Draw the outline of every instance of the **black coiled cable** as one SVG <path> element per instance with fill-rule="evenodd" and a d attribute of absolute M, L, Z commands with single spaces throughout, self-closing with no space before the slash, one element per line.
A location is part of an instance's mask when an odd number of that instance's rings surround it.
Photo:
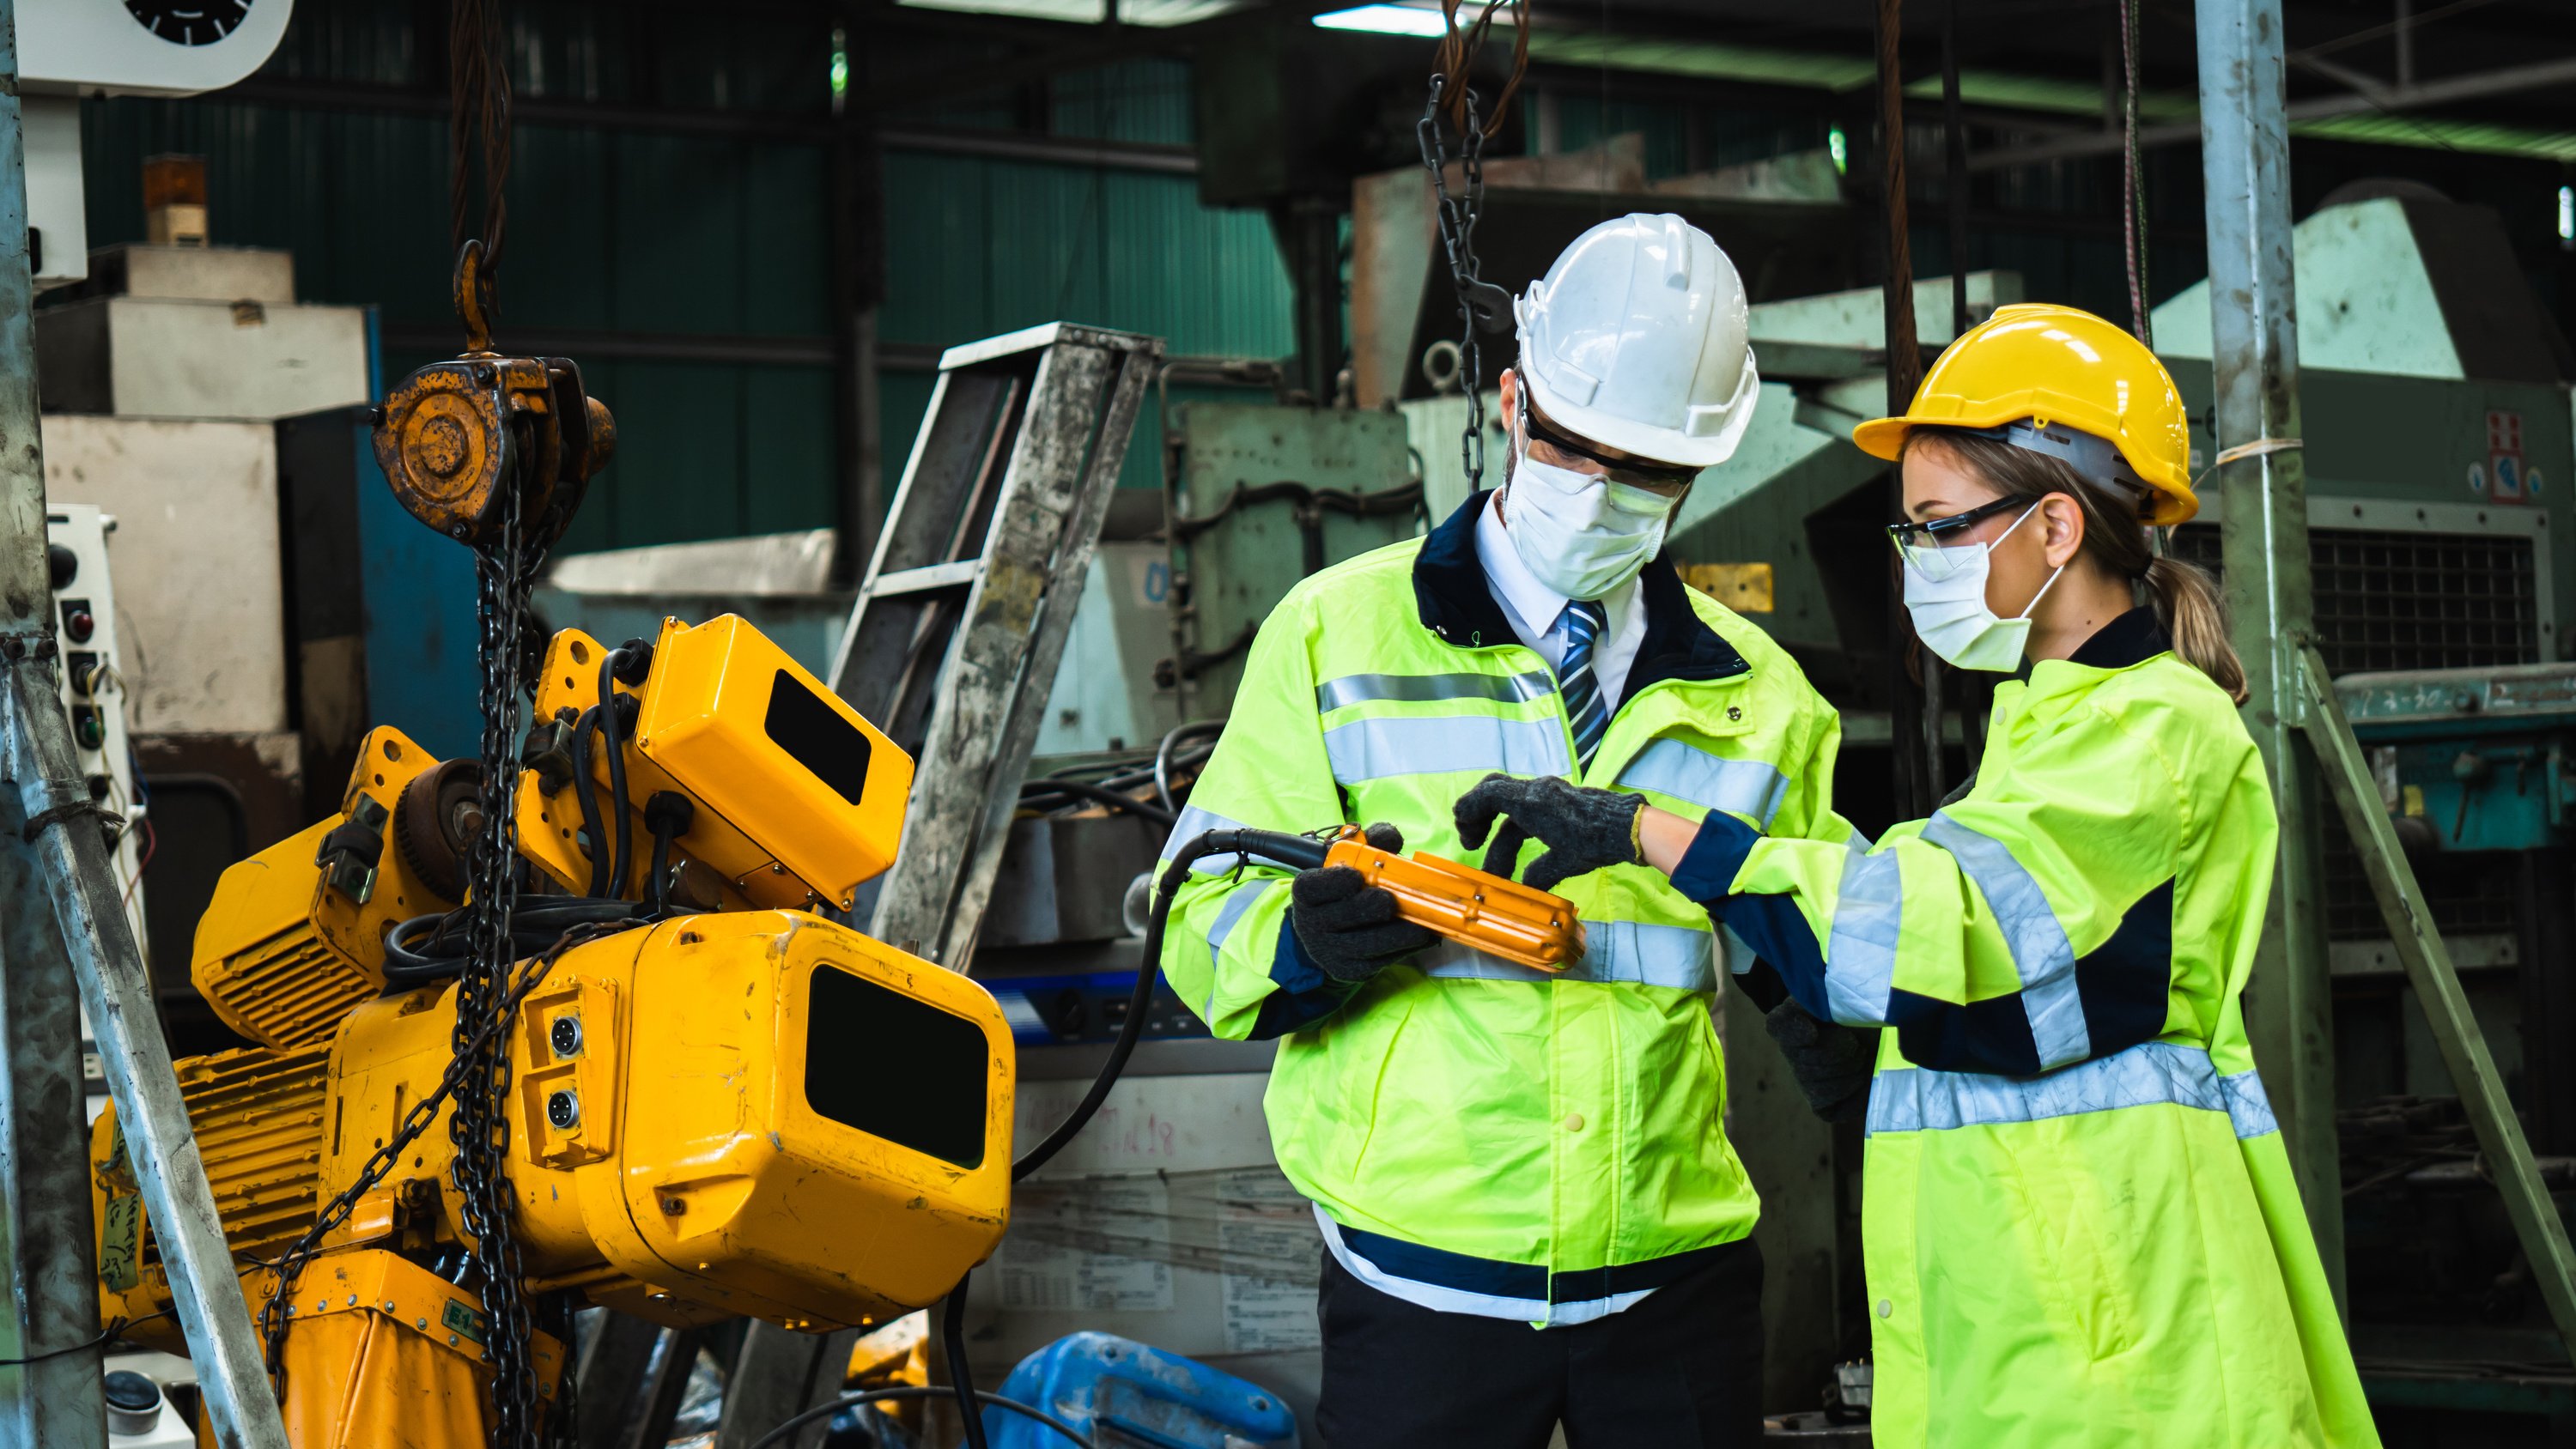
<path fill-rule="evenodd" d="M 461 910 L 416 916 L 400 922 L 386 934 L 384 974 L 389 992 L 402 992 L 456 977 L 468 958 L 467 913 Z M 570 896 L 522 896 L 508 923 L 512 947 L 520 959 L 539 954 L 577 925 L 645 925 L 657 914 L 649 903 Z"/>
<path fill-rule="evenodd" d="M 1086 1095 L 1046 1138 L 1012 1163 L 1012 1181 L 1022 1181 L 1051 1160 L 1091 1120 L 1123 1072 L 1138 1043 L 1160 972 L 1161 948 L 1173 900 L 1197 861 L 1211 854 L 1258 855 L 1298 869 L 1320 867 L 1331 844 L 1311 837 L 1253 829 L 1204 831 L 1176 849 L 1157 883 L 1133 992 L 1118 1036 Z M 964 1417 L 968 1449 L 987 1449 L 977 1396 L 967 1367 L 963 1321 L 968 1279 L 962 1277 L 944 1302 L 942 1332 L 953 1389 Z"/>

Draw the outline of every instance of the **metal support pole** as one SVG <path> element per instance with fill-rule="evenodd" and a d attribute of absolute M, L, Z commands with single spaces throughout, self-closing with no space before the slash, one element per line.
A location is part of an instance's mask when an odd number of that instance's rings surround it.
<path fill-rule="evenodd" d="M 2244 717 L 2270 768 L 2282 825 L 2277 876 L 2247 1006 L 2249 1029 L 2337 1303 L 2344 1300 L 2342 1197 L 2333 1109 L 2333 1039 L 2322 858 L 2324 800 L 2313 751 L 2300 732 L 2306 713 L 2295 641 L 2311 632 L 2312 589 L 2298 395 L 2281 0 L 2197 0 L 2197 33 L 2212 310 L 2216 444 L 2222 457 L 2244 450 L 2215 470 L 2232 635 L 2251 689 Z"/>
<path fill-rule="evenodd" d="M 1889 412 L 1902 413 L 1909 406 L 1921 374 L 1921 353 L 1914 310 L 1900 49 L 1902 0 L 1876 0 L 1876 34 L 1886 261 L 1883 306 Z M 1899 819 L 1930 815 L 1944 793 L 1942 750 L 1941 662 L 1928 651 L 1916 648 L 1910 618 L 1903 605 L 1891 557 L 1889 613 L 1892 790 Z M 1903 514 L 1901 473 L 1891 475 L 1890 517 Z M 1909 669 L 1910 655 L 1921 672 L 1919 693 Z"/>
<path fill-rule="evenodd" d="M 2411 866 L 2405 858 L 2374 777 L 2334 693 L 2324 660 L 2302 635 L 2284 641 L 2284 652 L 2299 672 L 2310 739 L 2324 766 L 2324 778 L 2351 833 L 2391 937 L 2447 1067 L 2542 1297 L 2572 1359 L 2576 1359 L 2576 1249 L 2548 1190 Z"/>
<path fill-rule="evenodd" d="M 39 423 L 14 0 L 0 0 L 0 244 L 0 469 L 0 734 L 0 775 L 14 784 L 27 816 L 33 867 L 15 883 L 44 889 L 0 898 L 0 914 L 13 918 L 50 908 L 64 954 L 44 950 L 39 932 L 13 928 L 0 935 L 14 994 L 24 973 L 32 992 L 64 997 L 65 977 L 76 977 L 200 1381 L 204 1410 L 216 1449 L 284 1449 L 284 1431 L 156 1015 L 151 991 L 113 875 L 98 811 L 78 770 L 56 679 L 54 612 L 46 563 L 45 498 Z M 85 1142 L 76 1134 L 58 1149 L 86 1157 Z M 87 1275 L 85 1225 L 80 1260 Z"/>
<path fill-rule="evenodd" d="M 0 1368 L 0 1443 L 43 1449 L 97 1449 L 106 1439 L 99 1356 L 79 1350 L 100 1335 L 76 988 L 51 910 L 44 906 L 33 852 L 20 842 L 24 819 L 9 791 L 0 795 L 0 975 L 0 1155 L 0 1251 L 6 1254 L 8 1311 L 0 1311 L 0 1359 L 44 1358 L 17 1368 Z"/>
<path fill-rule="evenodd" d="M 831 149 L 836 409 L 836 548 L 830 578 L 836 588 L 855 588 L 872 556 L 885 511 L 882 475 L 882 419 L 878 322 L 885 289 L 882 141 L 867 81 L 868 57 L 856 44 L 865 33 L 863 6 L 846 0 L 834 11 L 842 23 L 835 32 L 849 70 L 846 94 L 837 99 Z"/>

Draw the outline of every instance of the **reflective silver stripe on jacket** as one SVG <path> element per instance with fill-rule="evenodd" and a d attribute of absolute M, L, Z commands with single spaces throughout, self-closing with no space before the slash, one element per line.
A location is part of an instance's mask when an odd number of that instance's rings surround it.
<path fill-rule="evenodd" d="M 1241 918 L 1267 889 L 1279 883 L 1279 878 L 1266 876 L 1247 880 L 1226 895 L 1207 934 L 1211 973 L 1210 992 L 1201 1015 L 1203 1020 L 1212 1022 L 1215 1018 L 1214 1000 L 1217 983 L 1224 979 L 1219 958 L 1222 947 Z"/>
<path fill-rule="evenodd" d="M 1556 681 L 1546 672 L 1535 671 L 1516 675 L 1461 673 L 1424 675 L 1364 674 L 1344 676 L 1323 682 L 1316 691 L 1318 713 L 1374 701 L 1420 702 L 1463 699 L 1484 699 L 1516 704 L 1543 699 L 1557 692 Z"/>
<path fill-rule="evenodd" d="M 1525 777 L 1572 774 L 1573 765 L 1564 725 L 1559 718 L 1520 720 L 1474 715 L 1462 716 L 1370 718 L 1340 725 L 1324 731 L 1324 744 L 1336 781 L 1345 786 L 1393 776 L 1470 772 L 1498 772 Z"/>
<path fill-rule="evenodd" d="M 2150 1041 L 2114 1054 L 2029 1078 L 1945 1072 L 1919 1068 L 1882 1071 L 1872 1081 L 1866 1124 L 1871 1134 L 1939 1130 L 2029 1122 L 2157 1104 L 2171 1104 L 2228 1114 L 2236 1136 L 2248 1140 L 2277 1130 L 2277 1124 L 2257 1074 L 2252 1070 L 2221 1077 L 2205 1047 Z"/>
<path fill-rule="evenodd" d="M 1857 835 L 1845 858 L 1834 916 L 1826 947 L 1826 986 L 1828 1011 L 1834 1021 L 1851 1026 L 1877 1026 L 1886 1023 L 1900 933 L 1903 905 L 1900 869 L 1895 848 L 1873 854 Z"/>
<path fill-rule="evenodd" d="M 2005 844 L 1954 819 L 1945 812 L 1936 812 L 1926 824 L 1921 838 L 1951 854 L 1984 897 L 2008 943 L 2021 984 L 2021 997 L 2043 1070 L 2082 1060 L 2090 1054 L 2089 1032 L 2077 986 L 2074 952 L 2064 929 L 2035 879 Z"/>
<path fill-rule="evenodd" d="M 1660 986 L 1706 993 L 1716 991 L 1719 966 L 1714 932 L 1706 929 L 1646 922 L 1597 920 L 1585 922 L 1587 953 L 1564 972 L 1548 973 L 1446 941 L 1412 961 L 1417 968 L 1434 978 L 1504 980 L 1534 982 L 1559 981 Z"/>
<path fill-rule="evenodd" d="M 1162 852 L 1162 859 L 1169 861 L 1179 849 L 1200 834 L 1213 830 L 1237 830 L 1249 828 L 1241 823 L 1195 806 L 1185 806 L 1181 812 Z M 1192 874 L 1221 874 L 1235 869 L 1241 858 L 1233 853 L 1202 856 L 1191 866 Z"/>
<path fill-rule="evenodd" d="M 1768 830 L 1790 787 L 1787 775 L 1766 762 L 1721 757 L 1673 737 L 1654 740 L 1619 774 L 1618 783 L 1631 789 L 1650 790 L 1696 804 L 1707 809 L 1728 811 L 1754 821 L 1758 827 Z"/>

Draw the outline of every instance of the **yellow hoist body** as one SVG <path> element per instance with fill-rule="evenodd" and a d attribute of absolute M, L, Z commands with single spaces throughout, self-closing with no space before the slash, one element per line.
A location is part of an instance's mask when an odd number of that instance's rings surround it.
<path fill-rule="evenodd" d="M 692 809 L 669 854 L 670 913 L 565 949 L 520 1004 L 509 1035 L 511 1186 L 527 1285 L 676 1326 L 747 1316 L 814 1333 L 875 1324 L 933 1302 L 997 1245 L 1008 1219 L 1015 1063 L 1010 1028 L 981 985 L 818 915 L 893 861 L 912 760 L 750 625 L 729 615 L 694 627 L 668 620 L 636 685 L 631 728 L 620 737 L 631 822 L 660 794 L 685 795 Z M 200 926 L 191 974 L 223 1020 L 262 1045 L 179 1062 L 180 1084 L 254 1312 L 280 1291 L 272 1261 L 353 1185 L 408 1111 L 436 1090 L 454 1055 L 455 980 L 387 987 L 385 936 L 401 920 L 453 910 L 481 795 L 398 729 L 369 733 L 336 815 L 226 870 Z M 295 1445 L 481 1444 L 484 1376 L 478 1297 L 446 1276 L 469 1242 L 450 1177 L 453 1153 L 443 1107 L 295 1278 L 285 1352 L 288 1423 Z M 93 1130 L 102 1312 L 140 1340 L 178 1347 L 167 1285 L 112 1109 Z M 593 875 L 576 780 L 531 767 L 510 784 L 523 856 L 557 890 L 582 891 Z M 595 705 L 604 646 L 571 630 L 551 640 L 536 719 Z M 427 1395 L 443 1421 L 408 1438 L 376 1437 L 365 1416 Z M 549 1398 L 563 1368 L 562 1344 L 541 1332 L 536 1353 Z M 627 858 L 650 861 L 652 836 L 636 829 Z M 643 899 L 653 884 L 639 865 L 622 894 Z"/>

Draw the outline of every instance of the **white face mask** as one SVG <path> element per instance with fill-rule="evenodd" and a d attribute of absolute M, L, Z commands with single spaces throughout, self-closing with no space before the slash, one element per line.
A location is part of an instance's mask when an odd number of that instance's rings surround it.
<path fill-rule="evenodd" d="M 1520 558 L 1537 578 L 1572 600 L 1596 600 L 1640 574 L 1661 547 L 1674 500 L 1648 490 L 1533 460 L 1523 441 L 1505 495 L 1507 531 Z"/>
<path fill-rule="evenodd" d="M 1920 547 L 1903 549 L 1903 596 L 1919 639 L 1937 655 L 1958 668 L 2010 673 L 2021 664 L 2032 623 L 2030 614 L 2064 569 L 2054 571 L 2021 614 L 2010 620 L 1999 618 L 1985 602 L 1991 552 L 2040 506 L 2036 502 L 1993 542 L 1944 548 Z"/>

